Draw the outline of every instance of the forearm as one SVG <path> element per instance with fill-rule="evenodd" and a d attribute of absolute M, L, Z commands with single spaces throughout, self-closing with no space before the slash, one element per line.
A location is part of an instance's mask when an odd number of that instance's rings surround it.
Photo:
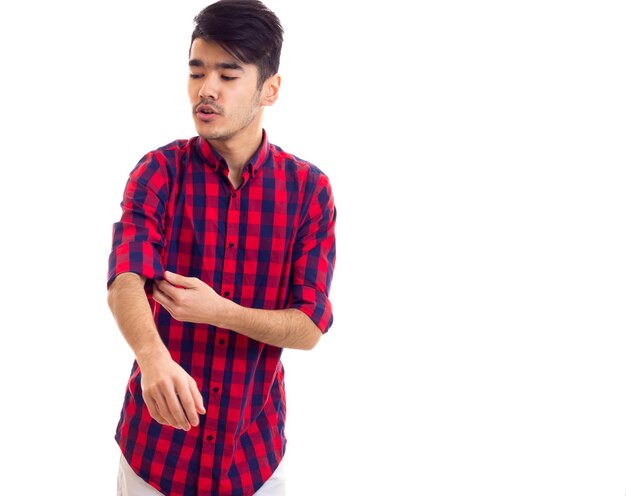
<path fill-rule="evenodd" d="M 235 331 L 248 337 L 277 347 L 310 350 L 316 345 L 321 336 L 321 331 L 306 314 L 297 309 L 267 310 L 248 308 L 230 302 L 221 316 L 220 326 Z"/>
<path fill-rule="evenodd" d="M 109 306 L 122 334 L 133 351 L 139 363 L 152 357 L 169 356 L 169 352 L 163 343 L 158 333 L 144 289 L 144 279 L 134 273 L 122 273 L 114 280 L 109 289 L 108 298 Z"/>
<path fill-rule="evenodd" d="M 166 271 L 164 280 L 155 282 L 153 298 L 164 307 L 174 319 L 185 322 L 203 323 L 231 330 L 261 342 L 282 348 L 311 349 L 316 345 L 322 335 L 321 331 L 307 315 L 298 309 L 266 310 L 243 307 L 219 295 L 209 286 L 197 278 L 183 276 Z"/>

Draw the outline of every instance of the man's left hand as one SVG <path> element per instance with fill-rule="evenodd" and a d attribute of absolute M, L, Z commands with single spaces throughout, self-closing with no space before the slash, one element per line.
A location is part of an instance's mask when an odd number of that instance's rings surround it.
<path fill-rule="evenodd" d="M 159 303 L 178 321 L 209 324 L 219 326 L 223 315 L 233 303 L 219 295 L 208 285 L 196 277 L 187 277 L 167 271 L 165 271 L 165 280 L 155 281 L 153 292 L 153 299 Z"/>

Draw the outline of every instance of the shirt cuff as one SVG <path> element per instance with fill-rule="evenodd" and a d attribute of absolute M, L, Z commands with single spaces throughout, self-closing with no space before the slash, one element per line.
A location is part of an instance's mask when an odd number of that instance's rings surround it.
<path fill-rule="evenodd" d="M 147 241 L 132 241 L 120 245 L 113 250 L 109 257 L 109 265 L 107 287 L 109 287 L 115 278 L 121 273 L 130 272 L 136 273 L 144 277 L 149 280 L 158 279 L 163 279 L 164 273 L 160 254 L 156 247 L 151 243 Z"/>
<path fill-rule="evenodd" d="M 331 303 L 327 296 L 322 292 L 312 287 L 306 286 L 292 286 L 291 290 L 289 308 L 294 308 L 303 312 L 315 323 L 322 333 L 326 333 L 332 324 L 333 320 L 332 307 Z"/>

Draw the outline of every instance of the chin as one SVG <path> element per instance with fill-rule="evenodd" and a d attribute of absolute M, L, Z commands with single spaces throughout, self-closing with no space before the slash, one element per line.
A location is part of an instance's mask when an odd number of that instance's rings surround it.
<path fill-rule="evenodd" d="M 197 129 L 198 135 L 208 141 L 213 141 L 226 140 L 232 137 L 232 134 L 229 134 L 221 132 L 214 131 L 214 132 L 209 131 L 200 129 Z"/>
<path fill-rule="evenodd" d="M 224 140 L 229 138 L 231 136 L 215 132 L 214 133 L 208 132 L 204 132 L 200 131 L 199 130 L 198 135 L 205 139 L 205 140 L 210 141 Z"/>
<path fill-rule="evenodd" d="M 216 140 L 223 139 L 228 136 L 224 132 L 214 128 L 213 126 L 208 126 L 203 123 L 196 123 L 196 130 L 199 136 L 200 136 L 207 140 Z"/>

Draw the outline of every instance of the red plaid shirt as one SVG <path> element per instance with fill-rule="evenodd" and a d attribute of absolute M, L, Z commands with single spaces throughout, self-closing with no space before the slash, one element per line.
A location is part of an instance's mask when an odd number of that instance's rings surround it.
<path fill-rule="evenodd" d="M 108 285 L 122 272 L 136 272 L 150 280 L 163 278 L 164 269 L 203 280 L 221 295 L 247 307 L 266 309 L 300 308 L 325 333 L 332 323 L 332 309 L 328 298 L 335 257 L 334 227 L 336 212 L 328 179 L 318 168 L 270 144 L 263 131 L 263 142 L 244 170 L 242 186 L 235 190 L 228 179 L 228 166 L 203 137 L 180 140 L 147 154 L 131 173 L 123 196 L 121 221 L 114 224 L 112 252 L 109 261 Z M 197 381 L 207 412 L 196 427 L 187 432 L 157 423 L 150 415 L 141 395 L 141 374 L 136 361 L 133 365 L 115 438 L 131 467 L 155 488 L 168 495 L 252 495 L 271 475 L 283 458 L 286 442 L 284 432 L 286 411 L 281 348 L 259 342 L 225 328 L 176 321 L 158 303 L 148 297 L 159 333 L 174 359 Z"/>

